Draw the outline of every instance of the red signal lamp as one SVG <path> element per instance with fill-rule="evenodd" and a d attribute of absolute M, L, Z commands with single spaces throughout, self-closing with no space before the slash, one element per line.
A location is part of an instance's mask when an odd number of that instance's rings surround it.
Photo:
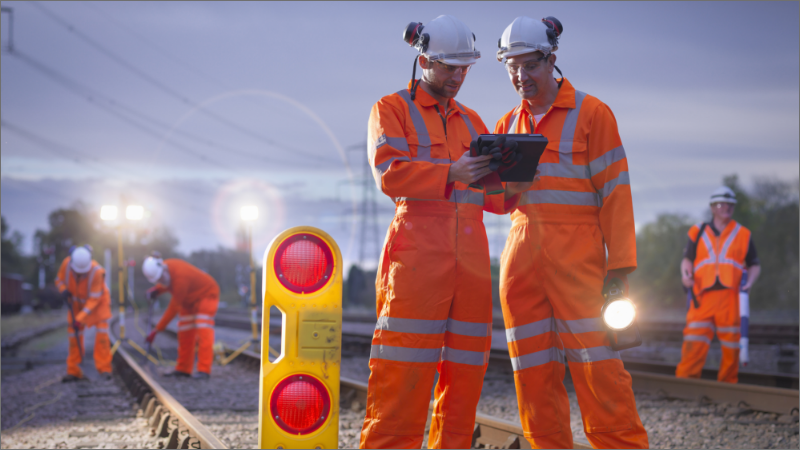
<path fill-rule="evenodd" d="M 333 252 L 328 244 L 314 234 L 301 233 L 292 236 L 282 242 L 276 252 L 274 259 L 274 269 L 278 279 L 284 287 L 292 292 L 306 294 L 318 291 L 330 281 L 334 268 Z"/>
<path fill-rule="evenodd" d="M 270 400 L 270 411 L 275 422 L 282 430 L 295 435 L 304 435 L 312 433 L 322 427 L 331 413 L 331 397 L 326 387 L 319 379 L 307 374 L 295 374 L 281 380 L 272 392 Z"/>

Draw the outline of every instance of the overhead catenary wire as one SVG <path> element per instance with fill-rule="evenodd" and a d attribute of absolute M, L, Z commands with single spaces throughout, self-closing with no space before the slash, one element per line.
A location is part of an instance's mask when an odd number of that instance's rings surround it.
<path fill-rule="evenodd" d="M 257 155 L 220 144 L 212 140 L 203 138 L 171 126 L 115 99 L 86 86 L 74 80 L 17 49 L 13 52 L 8 53 L 70 92 L 80 97 L 99 108 L 131 124 L 130 117 L 121 116 L 119 112 L 110 111 L 109 109 L 119 109 L 141 121 L 179 135 L 191 140 L 219 150 L 230 152 L 241 156 L 278 164 L 296 164 L 296 161 L 279 160 L 265 155 Z M 188 148 L 171 140 L 154 130 L 142 130 L 141 124 L 132 123 L 137 129 L 162 140 L 184 152 L 216 166 L 225 166 L 199 152 Z M 325 166 L 325 163 L 312 161 L 303 163 L 304 166 Z"/>
<path fill-rule="evenodd" d="M 209 111 L 176 90 L 168 86 L 154 77 L 138 68 L 102 45 L 70 23 L 37 2 L 29 3 L 37 8 L 49 18 L 66 29 L 88 45 L 97 51 L 148 83 L 180 102 L 195 109 L 202 114 L 220 123 L 273 147 L 290 151 L 294 154 L 302 155 L 318 159 L 323 157 L 281 144 L 260 134 L 239 125 L 219 115 Z"/>

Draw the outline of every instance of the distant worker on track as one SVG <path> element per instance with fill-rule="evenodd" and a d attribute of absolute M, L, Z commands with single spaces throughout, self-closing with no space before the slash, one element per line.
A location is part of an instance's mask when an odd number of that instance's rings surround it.
<path fill-rule="evenodd" d="M 69 349 L 67 361 L 67 374 L 61 381 L 68 382 L 84 379 L 83 372 L 79 366 L 85 354 L 84 342 L 82 333 L 86 328 L 95 327 L 94 361 L 98 373 L 106 379 L 110 379 L 112 370 L 108 319 L 112 318 L 109 291 L 105 283 L 105 271 L 101 265 L 92 259 L 90 246 L 75 247 L 61 265 L 55 283 L 68 305 L 68 319 Z"/>
<path fill-rule="evenodd" d="M 516 18 L 502 33 L 497 54 L 522 102 L 499 120 L 494 133 L 542 134 L 549 139 L 533 182 L 525 191 L 515 195 L 516 188 L 507 189 L 506 208 L 511 210 L 512 227 L 501 259 L 500 293 L 524 436 L 533 448 L 573 448 L 570 424 L 570 402 L 563 382 L 566 358 L 577 396 L 586 436 L 594 448 L 647 448 L 649 439 L 637 412 L 630 374 L 625 369 L 618 351 L 613 350 L 600 312 L 613 285 L 628 287 L 627 277 L 637 266 L 633 209 L 626 153 L 619 135 L 616 119 L 608 106 L 595 97 L 575 89 L 565 77 L 554 78 L 556 54 L 563 25 L 554 17 L 537 20 L 525 16 Z"/>
<path fill-rule="evenodd" d="M 688 233 L 689 238 L 681 265 L 682 284 L 690 290 L 691 301 L 688 308 L 681 361 L 676 370 L 676 377 L 700 378 L 715 329 L 721 345 L 722 356 L 718 373 L 718 382 L 738 383 L 738 368 L 740 353 L 741 336 L 739 292 L 748 292 L 760 275 L 759 261 L 750 231 L 732 219 L 736 201 L 735 193 L 729 188 L 724 186 L 717 189 L 710 198 L 712 221 L 693 226 Z M 747 281 L 740 287 L 744 269 L 747 273 Z"/>
<path fill-rule="evenodd" d="M 469 157 L 470 144 L 488 131 L 478 114 L 454 100 L 470 69 L 480 56 L 474 45 L 475 37 L 468 27 L 453 16 L 443 15 L 426 24 L 412 23 L 406 29 L 404 40 L 422 54 L 415 57 L 423 71 L 421 80 L 413 79 L 408 88 L 384 97 L 372 107 L 368 127 L 368 157 L 378 189 L 393 199 L 397 208 L 381 253 L 376 282 L 376 308 L 378 322 L 373 337 L 369 366 L 371 370 L 365 417 L 360 443 L 360 448 L 420 448 L 423 441 L 431 392 L 437 370 L 440 375 L 434 391 L 434 405 L 428 443 L 429 448 L 470 448 L 476 414 L 491 344 L 492 301 L 489 252 L 482 211 L 500 212 L 504 194 L 487 195 L 487 190 L 468 187 L 491 172 L 488 156 Z"/>
<path fill-rule="evenodd" d="M 164 330 L 173 318 L 178 315 L 178 355 L 175 370 L 164 375 L 168 376 L 191 377 L 193 369 L 195 356 L 195 344 L 198 348 L 197 367 L 195 378 L 207 379 L 210 375 L 213 361 L 214 321 L 219 301 L 219 286 L 211 276 L 194 266 L 180 259 L 171 259 L 163 260 L 155 251 L 153 256 L 146 258 L 141 269 L 149 282 L 158 284 L 147 291 L 148 298 L 154 298 L 167 291 L 172 294 L 172 298 L 160 321 L 147 337 L 147 342 L 151 344 L 157 333 Z"/>

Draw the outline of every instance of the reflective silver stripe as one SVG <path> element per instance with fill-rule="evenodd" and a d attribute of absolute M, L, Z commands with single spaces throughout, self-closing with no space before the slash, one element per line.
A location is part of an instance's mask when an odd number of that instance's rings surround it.
<path fill-rule="evenodd" d="M 589 163 L 589 167 L 591 174 L 595 175 L 601 172 L 614 163 L 627 158 L 623 146 L 619 146 L 607 152 Z"/>
<path fill-rule="evenodd" d="M 729 342 L 721 340 L 720 339 L 720 344 L 725 347 L 738 349 L 741 347 L 740 346 L 739 342 Z"/>
<path fill-rule="evenodd" d="M 473 204 L 483 206 L 484 202 L 484 196 L 483 192 L 477 192 L 466 189 L 467 190 L 462 190 L 454 189 L 451 195 L 450 201 L 452 202 L 464 204 Z"/>
<path fill-rule="evenodd" d="M 475 129 L 471 121 L 466 113 L 460 113 L 461 118 L 463 119 L 469 131 L 472 140 L 476 140 L 478 138 L 478 134 Z M 459 102 L 455 101 L 456 105 L 463 111 L 465 111 L 465 108 Z"/>
<path fill-rule="evenodd" d="M 198 314 L 194 317 L 196 317 L 196 319 L 205 320 L 214 320 L 214 316 L 202 314 Z"/>
<path fill-rule="evenodd" d="M 410 161 L 412 160 L 405 156 L 395 156 L 394 158 L 390 158 L 374 167 L 375 167 L 375 176 L 383 176 L 383 173 L 389 170 L 389 166 L 391 166 L 393 162 L 398 161 Z"/>
<path fill-rule="evenodd" d="M 448 347 L 443 347 L 442 355 L 441 359 L 444 361 L 448 361 L 463 364 L 479 366 L 485 365 L 489 359 L 489 351 L 483 352 L 479 352 L 455 349 Z"/>
<path fill-rule="evenodd" d="M 448 332 L 460 335 L 478 337 L 484 337 L 491 336 L 492 328 L 490 323 L 478 323 L 459 321 L 451 318 L 447 319 L 446 328 Z"/>
<path fill-rule="evenodd" d="M 422 199 L 406 197 L 399 197 L 395 198 L 395 202 L 406 201 L 438 201 L 451 202 L 463 204 L 474 204 L 479 206 L 483 206 L 484 200 L 483 192 L 477 192 L 469 190 L 460 190 L 454 189 L 449 200 L 431 199 Z"/>
<path fill-rule="evenodd" d="M 567 360 L 571 362 L 587 363 L 613 359 L 620 359 L 619 352 L 613 350 L 607 346 L 600 346 L 596 347 L 579 349 L 565 349 Z"/>
<path fill-rule="evenodd" d="M 728 333 L 738 333 L 741 331 L 741 327 L 737 326 L 733 326 L 731 327 L 721 327 L 717 328 L 717 332 Z"/>
<path fill-rule="evenodd" d="M 102 296 L 102 292 L 98 292 L 96 293 L 91 293 L 89 296 L 89 298 L 97 298 Z"/>
<path fill-rule="evenodd" d="M 556 319 L 557 329 L 558 333 L 568 333 L 573 334 L 589 332 L 607 331 L 606 327 L 605 327 L 601 318 L 597 317 L 598 318 L 592 318 L 572 320 L 564 320 Z"/>
<path fill-rule="evenodd" d="M 507 130 L 507 134 L 516 134 L 517 123 L 518 121 L 519 113 L 516 113 L 512 115 L 512 120 L 509 125 L 509 129 Z"/>
<path fill-rule="evenodd" d="M 376 330 L 381 330 L 397 332 L 421 334 L 440 334 L 445 332 L 447 320 L 433 320 L 413 319 L 397 318 L 386 316 L 382 316 L 377 319 Z"/>
<path fill-rule="evenodd" d="M 197 325 L 196 323 L 196 328 L 213 328 L 215 324 L 199 323 Z"/>
<path fill-rule="evenodd" d="M 405 137 L 386 137 L 384 134 L 383 136 L 385 139 L 385 143 L 398 150 L 403 151 L 408 153 L 410 151 L 409 148 L 408 143 Z M 381 145 L 378 145 L 377 148 L 381 148 Z"/>
<path fill-rule="evenodd" d="M 551 190 L 531 190 L 523 193 L 518 205 L 535 204 L 557 204 L 572 205 L 595 206 L 602 206 L 602 201 L 596 192 L 582 192 Z"/>
<path fill-rule="evenodd" d="M 713 323 L 708 321 L 702 321 L 700 322 L 692 322 L 687 324 L 687 328 L 694 329 L 702 328 L 706 328 L 715 329 L 715 327 Z"/>
<path fill-rule="evenodd" d="M 549 318 L 507 329 L 506 330 L 506 334 L 507 342 L 512 342 L 547 333 L 553 331 L 553 318 Z"/>
<path fill-rule="evenodd" d="M 539 163 L 538 168 L 539 176 L 545 176 L 566 178 L 579 179 L 589 179 L 590 177 L 589 166 L 585 165 L 579 165 L 555 163 Z"/>
<path fill-rule="evenodd" d="M 702 237 L 703 243 L 704 243 L 709 255 L 707 258 L 696 263 L 694 269 L 696 270 L 706 265 L 713 264 L 716 262 L 716 256 L 712 245 L 710 239 L 704 231 Z"/>
<path fill-rule="evenodd" d="M 573 142 L 576 131 L 577 123 L 583 99 L 585 98 L 586 94 L 580 91 L 575 91 L 575 108 L 568 110 L 562 130 L 561 139 L 559 143 L 559 162 L 567 164 L 571 164 L 572 160 Z"/>
<path fill-rule="evenodd" d="M 517 371 L 532 367 L 539 366 L 554 361 L 563 364 L 564 362 L 564 352 L 556 347 L 551 347 L 551 348 L 511 358 L 513 371 Z"/>
<path fill-rule="evenodd" d="M 616 186 L 621 185 L 630 185 L 629 172 L 625 171 L 619 173 L 618 177 L 615 178 L 606 182 L 602 190 L 602 195 L 604 199 L 609 196 Z"/>
<path fill-rule="evenodd" d="M 410 97 L 410 93 L 405 89 L 396 93 L 399 95 L 406 101 L 409 109 L 409 114 L 415 129 L 418 139 L 419 146 L 430 148 L 431 143 L 427 128 L 419 110 Z"/>
<path fill-rule="evenodd" d="M 96 327 L 95 332 L 97 333 L 108 334 L 108 330 L 109 329 L 105 328 Z"/>
<path fill-rule="evenodd" d="M 185 331 L 190 329 L 194 329 L 197 327 L 195 323 L 191 323 L 187 324 L 178 326 L 178 331 Z"/>
<path fill-rule="evenodd" d="M 83 308 L 82 311 L 83 312 L 86 314 L 90 314 L 91 313 L 91 309 L 87 308 Z"/>
<path fill-rule="evenodd" d="M 731 264 L 735 267 L 739 268 L 740 270 L 744 270 L 744 266 L 738 262 L 732 259 L 727 258 L 728 250 L 730 246 L 733 241 L 737 236 L 741 228 L 741 225 L 737 223 L 734 229 L 726 240 L 721 250 L 720 255 L 719 263 Z"/>
<path fill-rule="evenodd" d="M 711 339 L 705 336 L 699 335 L 685 335 L 684 337 L 684 341 L 692 341 L 703 342 L 707 344 L 711 344 Z"/>
<path fill-rule="evenodd" d="M 442 350 L 441 348 L 431 349 L 424 349 L 400 347 L 381 345 L 372 345 L 370 355 L 370 359 L 380 359 L 404 362 L 436 363 L 440 361 Z"/>

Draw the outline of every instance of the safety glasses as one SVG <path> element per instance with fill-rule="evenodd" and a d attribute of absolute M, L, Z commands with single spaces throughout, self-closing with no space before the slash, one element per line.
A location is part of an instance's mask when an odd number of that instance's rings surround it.
<path fill-rule="evenodd" d="M 443 63 L 439 61 L 434 61 L 435 65 L 437 66 L 440 71 L 450 76 L 458 74 L 466 75 L 472 66 L 471 65 L 459 66 L 451 65 Z"/>
<path fill-rule="evenodd" d="M 506 63 L 505 65 L 507 70 L 510 75 L 515 76 L 520 74 L 520 71 L 524 71 L 528 75 L 532 74 L 540 65 L 539 63 L 550 55 L 544 55 L 536 59 L 528 61 L 521 64 L 512 64 Z"/>

